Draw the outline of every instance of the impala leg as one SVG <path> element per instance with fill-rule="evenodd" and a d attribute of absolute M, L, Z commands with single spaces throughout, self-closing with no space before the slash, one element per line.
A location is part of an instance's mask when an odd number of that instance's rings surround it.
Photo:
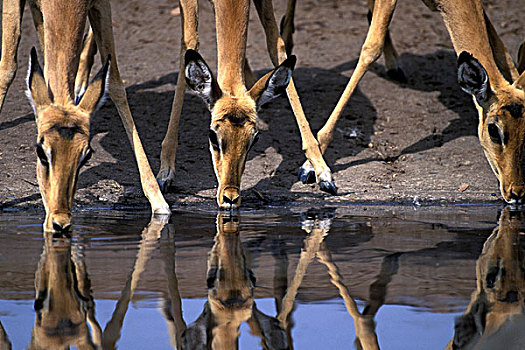
<path fill-rule="evenodd" d="M 243 67 L 244 73 L 245 85 L 248 90 L 251 89 L 257 80 L 250 66 L 247 58 L 245 58 Z"/>
<path fill-rule="evenodd" d="M 172 106 L 168 128 L 164 139 L 162 143 L 161 156 L 161 166 L 156 178 L 159 185 L 162 191 L 166 192 L 173 181 L 175 177 L 175 166 L 176 154 L 178 143 L 178 131 L 180 118 L 186 85 L 185 78 L 185 74 L 184 55 L 187 49 L 192 49 L 197 50 L 199 42 L 197 30 L 198 22 L 198 4 L 197 0 L 180 0 L 181 18 L 182 32 L 180 58 L 180 65 L 175 94 Z"/>
<path fill-rule="evenodd" d="M 521 75 L 525 70 L 525 40 L 520 46 L 518 52 L 518 62 L 517 69 L 519 74 Z"/>
<path fill-rule="evenodd" d="M 296 0 L 288 0 L 286 12 L 284 16 L 282 17 L 280 25 L 280 34 L 284 41 L 287 55 L 291 55 L 293 48 L 294 44 L 293 39 L 293 33 L 295 32 L 294 19 L 295 14 Z"/>
<path fill-rule="evenodd" d="M 333 181 L 331 171 L 324 160 L 318 143 L 311 131 L 310 127 L 303 110 L 292 77 L 287 89 L 287 94 L 301 134 L 302 142 L 302 146 L 308 160 L 312 164 L 316 179 L 319 185 L 321 190 L 336 195 L 337 189 Z M 272 1 L 270 0 L 254 0 L 255 5 L 260 19 L 265 31 L 268 51 L 273 64 L 276 66 L 286 58 L 285 44 L 279 34 L 278 28 L 275 20 Z"/>
<path fill-rule="evenodd" d="M 170 215 L 170 209 L 164 198 L 154 177 L 140 139 L 139 135 L 132 117 L 123 83 L 119 73 L 116 57 L 112 30 L 111 13 L 110 4 L 108 0 L 97 0 L 93 5 L 89 12 L 89 17 L 93 30 L 97 46 L 103 61 L 111 53 L 109 84 L 108 89 L 109 95 L 115 104 L 134 152 L 139 170 L 142 187 L 145 195 L 148 199 L 151 205 L 154 214 L 165 215 Z"/>
<path fill-rule="evenodd" d="M 337 122 L 349 100 L 353 94 L 359 82 L 369 68 L 380 56 L 382 52 L 389 25 L 397 0 L 375 0 L 373 15 L 367 36 L 361 50 L 360 56 L 356 67 L 344 91 L 337 104 L 326 123 L 317 134 L 317 138 L 323 155 L 332 140 Z M 308 161 L 303 164 L 299 174 L 307 174 L 303 178 L 308 181 L 311 177 L 311 172 L 312 166 Z"/>
<path fill-rule="evenodd" d="M 79 65 L 75 81 L 75 98 L 77 102 L 84 93 L 89 81 L 90 72 L 94 62 L 94 57 L 97 51 L 96 42 L 93 33 L 93 31 L 90 27 L 88 34 L 84 38 L 82 51 L 80 56 Z"/>
<path fill-rule="evenodd" d="M 25 0 L 4 0 L 2 6 L 2 43 L 0 65 L 0 112 L 4 102 L 5 96 L 16 74 L 17 68 L 17 53 L 21 32 L 21 25 L 25 3 Z"/>
<path fill-rule="evenodd" d="M 403 69 L 402 68 L 399 57 L 391 39 L 389 31 L 387 27 L 383 50 L 387 74 L 390 78 L 398 81 L 404 83 L 408 80 L 407 79 Z M 369 24 L 370 25 L 372 19 L 372 15 L 374 8 L 374 0 L 368 0 L 367 3 L 368 3 L 369 11 L 367 16 Z"/>

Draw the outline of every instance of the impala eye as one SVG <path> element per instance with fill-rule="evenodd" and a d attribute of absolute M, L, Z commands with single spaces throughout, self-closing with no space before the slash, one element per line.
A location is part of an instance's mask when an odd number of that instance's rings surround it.
<path fill-rule="evenodd" d="M 217 134 L 214 130 L 210 129 L 209 132 L 209 140 L 212 146 L 215 150 L 218 150 L 219 148 L 219 143 L 218 139 Z"/>
<path fill-rule="evenodd" d="M 256 132 L 248 148 L 248 151 L 250 151 L 255 144 L 256 144 L 259 139 L 259 134 L 260 133 Z"/>
<path fill-rule="evenodd" d="M 502 140 L 501 133 L 499 129 L 495 123 L 490 123 L 492 124 L 488 124 L 488 131 L 490 138 L 492 142 L 497 144 L 502 145 Z"/>
<path fill-rule="evenodd" d="M 92 147 L 88 147 L 86 151 L 84 156 L 79 163 L 78 168 L 80 168 L 83 166 L 91 159 L 92 155 L 95 152 L 90 148 Z"/>
<path fill-rule="evenodd" d="M 49 162 L 46 154 L 42 146 L 42 144 L 37 144 L 36 147 L 36 151 L 38 158 L 40 162 L 43 166 L 47 167 L 49 166 Z"/>

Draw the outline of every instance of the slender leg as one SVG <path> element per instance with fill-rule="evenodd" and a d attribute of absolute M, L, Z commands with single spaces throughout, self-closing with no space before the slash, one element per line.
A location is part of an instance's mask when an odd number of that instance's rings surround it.
<path fill-rule="evenodd" d="M 4 102 L 5 96 L 16 74 L 17 68 L 17 53 L 21 32 L 21 25 L 25 3 L 25 0 L 4 0 L 2 6 L 2 42 L 0 66 L 0 112 Z"/>
<path fill-rule="evenodd" d="M 358 84 L 368 69 L 380 56 L 382 52 L 388 28 L 397 0 L 375 0 L 373 15 L 368 33 L 362 48 L 357 65 L 344 91 L 337 104 L 326 123 L 318 133 L 317 138 L 323 155 L 332 140 L 336 125 L 339 118 Z M 308 174 L 313 167 L 307 161 L 302 167 L 300 172 L 307 174 L 304 178 L 305 180 L 311 178 Z"/>
<path fill-rule="evenodd" d="M 97 0 L 93 5 L 89 12 L 89 17 L 93 30 L 97 46 L 103 61 L 111 53 L 111 63 L 109 83 L 109 95 L 116 106 L 133 149 L 138 166 L 143 190 L 151 205 L 154 214 L 165 215 L 170 214 L 170 209 L 163 197 L 158 185 L 152 172 L 141 142 L 127 101 L 126 92 L 118 69 L 114 45 L 114 40 L 112 31 L 111 12 L 109 0 Z"/>
<path fill-rule="evenodd" d="M 244 65 L 244 71 L 245 85 L 248 90 L 254 85 L 257 80 L 250 66 L 247 58 L 245 58 Z"/>
<path fill-rule="evenodd" d="M 167 218 L 152 217 L 149 223 L 142 232 L 141 240 L 133 268 L 130 272 L 128 279 L 114 310 L 111 318 L 106 325 L 102 337 L 102 349 L 116 349 L 116 344 L 121 336 L 121 331 L 126 313 L 128 309 L 129 304 L 132 299 L 142 273 L 145 271 L 146 264 L 150 259 L 153 252 L 156 248 L 156 245 L 162 234 L 162 230 L 167 222 Z"/>
<path fill-rule="evenodd" d="M 165 193 L 175 177 L 175 166 L 176 154 L 178 143 L 178 129 L 186 85 L 184 72 L 185 68 L 184 63 L 184 55 L 187 49 L 192 49 L 197 50 L 199 42 L 198 34 L 197 30 L 198 26 L 198 4 L 197 0 L 180 0 L 181 18 L 182 32 L 180 58 L 180 66 L 175 94 L 172 106 L 169 124 L 165 137 L 162 143 L 161 158 L 161 164 L 160 169 L 157 175 L 157 180 L 162 191 Z"/>
<path fill-rule="evenodd" d="M 518 52 L 518 66 L 517 64 L 518 73 L 521 75 L 525 70 L 525 40 L 520 46 Z"/>
<path fill-rule="evenodd" d="M 294 19 L 295 14 L 296 0 L 288 0 L 286 12 L 284 16 L 282 17 L 280 25 L 280 34 L 283 39 L 285 43 L 286 51 L 287 55 L 291 55 L 293 48 L 294 44 L 293 39 L 293 33 L 295 32 Z"/>
<path fill-rule="evenodd" d="M 88 33 L 84 39 L 82 51 L 80 56 L 79 65 L 75 81 L 75 97 L 78 101 L 84 93 L 89 81 L 90 72 L 94 62 L 94 57 L 97 51 L 96 42 L 93 34 L 93 30 L 90 28 Z"/>
<path fill-rule="evenodd" d="M 317 182 L 319 183 L 321 190 L 328 192 L 335 195 L 337 190 L 333 181 L 331 171 L 324 160 L 318 143 L 311 131 L 310 127 L 300 103 L 293 79 L 291 79 L 287 89 L 288 97 L 298 125 L 300 130 L 302 141 L 302 146 L 307 158 L 312 165 L 315 172 Z M 276 66 L 286 59 L 285 45 L 283 40 L 280 36 L 274 15 L 272 0 L 253 0 L 260 19 L 265 31 L 268 51 L 273 64 Z"/>
<path fill-rule="evenodd" d="M 385 65 L 387 70 L 387 74 L 390 78 L 398 81 L 404 83 L 407 81 L 406 76 L 401 66 L 399 57 L 391 39 L 389 31 L 387 27 L 383 50 L 385 61 Z M 369 0 L 367 1 L 369 9 L 368 16 L 369 25 L 371 23 L 375 0 Z"/>

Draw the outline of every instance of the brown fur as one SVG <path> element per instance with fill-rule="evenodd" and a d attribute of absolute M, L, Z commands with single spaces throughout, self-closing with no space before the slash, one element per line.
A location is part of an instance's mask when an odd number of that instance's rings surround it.
<path fill-rule="evenodd" d="M 215 107 L 209 105 L 212 113 L 211 129 L 216 130 L 218 135 L 231 144 L 237 144 L 236 149 L 223 154 L 211 148 L 215 171 L 219 182 L 217 200 L 220 207 L 225 208 L 239 207 L 240 203 L 240 178 L 244 169 L 244 164 L 249 146 L 257 131 L 251 123 L 243 123 L 234 127 L 226 123 L 222 124 L 214 123 L 231 110 L 243 110 L 247 119 L 257 116 L 255 103 L 266 88 L 269 74 L 256 83 L 246 60 L 246 45 L 249 11 L 250 7 L 249 0 L 212 0 L 215 9 L 218 55 L 218 72 L 214 90 L 220 89 L 221 94 Z M 163 190 L 167 190 L 176 175 L 174 169 L 177 144 L 177 133 L 186 82 L 183 76 L 179 74 L 168 130 L 162 144 L 161 165 L 157 179 Z M 303 145 L 307 158 L 312 162 L 318 182 L 325 185 L 322 189 L 326 190 L 328 183 L 329 191 L 335 192 L 330 170 L 323 159 L 317 143 L 310 129 L 303 112 L 292 79 L 287 90 L 301 133 Z M 284 43 L 279 34 L 273 12 L 272 0 L 253 0 L 265 31 L 268 51 L 274 65 L 278 67 L 286 58 Z M 198 50 L 197 19 L 198 7 L 197 0 L 180 0 L 183 33 L 182 40 L 180 73 L 187 68 L 183 62 L 184 53 L 187 49 Z M 256 90 L 247 91 L 247 86 L 255 86 Z M 252 102 L 247 101 L 251 98 Z"/>
<path fill-rule="evenodd" d="M 491 96 L 490 100 L 477 106 L 479 114 L 479 139 L 489 162 L 500 183 L 501 194 L 506 201 L 513 202 L 521 199 L 525 194 L 520 164 L 524 146 L 525 114 L 518 118 L 508 118 L 502 107 L 511 103 L 525 104 L 525 49 L 522 44 L 516 67 L 485 13 L 480 0 L 422 0 L 431 10 L 440 12 L 450 35 L 456 53 L 468 52 L 481 63 L 489 77 Z M 317 135 L 321 151 L 325 152 L 332 139 L 339 118 L 358 84 L 368 69 L 380 56 L 384 50 L 386 66 L 389 74 L 400 80 L 406 79 L 401 69 L 398 57 L 390 37 L 388 29 L 397 1 L 387 0 L 368 0 L 368 5 L 372 15 L 370 27 L 356 67 L 341 97 L 326 123 Z M 489 138 L 487 128 L 497 115 L 498 124 L 504 133 L 508 133 L 509 141 L 508 145 L 496 145 Z M 283 25 L 282 31 L 288 33 L 292 31 L 293 21 L 287 20 L 294 17 L 295 0 L 289 0 L 289 4 Z M 302 168 L 308 170 L 312 166 L 306 161 Z"/>
<path fill-rule="evenodd" d="M 83 256 L 72 254 L 71 240 L 56 240 L 50 235 L 46 235 L 44 250 L 36 273 L 35 282 L 36 295 L 35 308 L 35 322 L 29 349 L 69 349 L 70 344 L 80 349 L 98 349 L 101 344 L 95 344 L 91 336 L 88 324 L 92 327 L 94 332 L 100 333 L 100 328 L 94 317 L 94 303 L 91 295 L 90 284 L 83 260 Z M 98 335 L 94 339 L 101 339 Z"/>
<path fill-rule="evenodd" d="M 204 349 L 229 350 L 238 348 L 239 328 L 242 322 L 247 322 L 256 335 L 261 336 L 261 343 L 265 349 L 288 349 L 284 332 L 280 327 L 276 319 L 266 315 L 257 309 L 254 299 L 254 279 L 240 239 L 240 229 L 238 218 L 220 212 L 217 217 L 217 234 L 215 238 L 215 243 L 210 252 L 208 262 L 208 300 L 203 311 L 197 320 L 189 326 L 182 336 L 182 349 Z"/>
<path fill-rule="evenodd" d="M 113 40 L 110 5 L 108 0 L 82 0 L 78 1 L 56 0 L 28 0 L 44 57 L 44 72 L 41 71 L 35 52 L 31 54 L 31 67 L 28 81 L 30 98 L 34 107 L 38 130 L 37 142 L 40 146 L 40 155 L 52 155 L 51 160 L 45 160 L 37 165 L 37 174 L 46 212 L 45 231 L 68 229 L 71 222 L 71 207 L 76 185 L 79 161 L 89 152 L 89 121 L 104 93 L 107 76 L 109 95 L 116 105 L 135 154 L 145 195 L 150 201 L 154 214 L 170 214 L 169 207 L 162 196 L 150 168 L 130 112 L 124 87 L 118 69 Z M 0 109 L 16 71 L 16 58 L 23 12 L 24 0 L 11 0 L 3 2 L 2 25 L 2 56 L 0 64 Z M 111 69 L 108 74 L 106 65 L 88 87 L 87 82 L 97 46 L 103 61 L 110 61 Z M 68 126 L 72 124 L 85 132 L 69 139 L 60 138 L 60 133 L 49 132 L 48 125 Z M 83 37 L 88 16 L 92 28 L 83 45 Z M 50 169 L 44 169 L 43 163 L 49 163 Z M 85 91 L 82 96 L 75 95 Z"/>
<path fill-rule="evenodd" d="M 486 349 L 494 348 L 495 344 L 502 348 L 516 348 L 525 344 L 525 338 L 520 336 L 519 340 L 514 338 L 511 345 L 500 332 L 504 329 L 515 328 L 515 334 L 520 334 L 523 325 L 525 294 L 524 252 L 520 244 L 521 229 L 523 224 L 523 212 L 511 212 L 507 207 L 501 214 L 498 226 L 484 244 L 483 250 L 476 265 L 477 288 L 472 294 L 471 301 L 463 316 L 459 317 L 456 321 L 454 338 L 448 344 L 447 349 L 475 348 Z"/>

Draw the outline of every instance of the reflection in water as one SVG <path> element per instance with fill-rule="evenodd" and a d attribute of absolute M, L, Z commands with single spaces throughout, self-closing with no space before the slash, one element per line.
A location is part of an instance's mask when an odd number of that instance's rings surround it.
<path fill-rule="evenodd" d="M 361 349 L 400 348 L 380 330 L 392 327 L 385 317 L 388 307 L 377 317 L 379 309 L 383 307 L 390 287 L 390 303 L 399 285 L 403 286 L 415 263 L 419 269 L 422 259 L 409 259 L 413 257 L 438 257 L 440 250 L 458 250 L 452 257 L 467 258 L 472 267 L 481 247 L 481 242 L 491 233 L 472 228 L 471 233 L 456 236 L 477 247 L 463 254 L 470 246 L 455 238 L 455 228 L 440 229 L 448 234 L 416 246 L 410 241 L 414 236 L 409 234 L 401 241 L 409 244 L 389 247 L 390 242 L 410 226 L 383 225 L 377 233 L 391 230 L 390 235 L 381 236 L 364 224 L 364 230 L 351 228 L 343 218 L 333 224 L 334 210 L 310 210 L 301 216 L 301 228 L 289 221 L 279 221 L 279 226 L 262 226 L 259 216 L 255 224 L 240 224 L 240 217 L 220 212 L 216 218 L 198 216 L 198 220 L 188 221 L 182 216 L 178 223 L 167 225 L 165 221 L 153 217 L 143 230 L 137 247 L 136 230 L 132 229 L 132 243 L 139 249 L 127 266 L 133 266 L 123 279 L 107 275 L 97 281 L 97 271 L 104 271 L 104 263 L 114 263 L 99 247 L 111 247 L 112 253 L 129 250 L 120 234 L 108 237 L 74 234 L 73 239 L 56 239 L 46 235 L 43 247 L 32 238 L 35 263 L 41 253 L 35 280 L 36 294 L 34 324 L 32 312 L 23 343 L 30 349 L 103 349 L 129 348 L 144 348 L 144 343 L 134 344 L 133 336 L 146 337 L 146 333 L 129 336 L 121 332 L 129 306 L 140 283 L 142 289 L 160 296 L 157 300 L 160 316 L 139 328 L 150 335 L 164 337 L 160 342 L 165 342 L 165 328 L 156 326 L 153 333 L 147 328 L 159 319 L 166 325 L 172 349 L 235 349 L 247 342 L 263 349 L 292 349 L 308 338 L 301 315 L 309 305 L 296 300 L 329 300 L 337 293 L 344 302 L 346 312 L 338 314 L 353 322 L 355 332 L 354 347 Z M 525 326 L 523 289 L 525 264 L 520 242 L 520 229 L 523 225 L 523 214 L 506 210 L 501 213 L 498 226 L 488 238 L 477 262 L 477 288 L 464 315 L 457 319 L 454 338 L 450 341 L 453 321 L 446 319 L 450 333 L 439 338 L 441 348 L 449 339 L 448 349 L 483 348 L 525 348 L 525 341 L 519 342 L 521 334 L 517 331 Z M 93 286 L 110 281 L 114 284 L 109 288 L 95 289 L 99 293 L 119 292 L 117 303 L 105 303 L 113 309 L 104 309 L 97 299 L 97 314 L 110 320 L 100 326 L 95 317 L 95 307 L 84 257 L 84 248 L 87 252 Z M 0 324 L 0 350 L 17 347 L 17 337 L 4 318 Z M 183 318 L 181 293 L 189 295 L 184 313 L 198 315 L 189 322 Z M 318 329 L 318 315 L 313 313 L 308 316 L 309 327 Z M 351 347 L 352 334 L 340 337 L 348 339 L 346 343 L 331 348 Z M 256 299 L 255 294 L 275 299 L 275 310 L 265 299 Z M 454 277 L 442 282 L 450 289 L 458 279 Z M 158 267 L 145 274 L 149 260 Z M 398 273 L 401 256 L 403 260 L 402 270 L 391 285 L 392 278 Z M 336 328 L 351 331 L 351 325 L 342 323 Z M 402 338 L 411 332 L 400 323 Z M 241 331 L 247 328 L 253 337 L 241 337 Z M 344 273 L 348 286 L 344 282 L 335 259 Z M 319 298 L 318 286 L 321 282 L 324 294 Z M 440 277 L 427 272 L 423 272 L 437 281 Z M 357 228 L 364 221 L 351 220 Z M 360 295 L 363 302 L 357 304 L 355 295 Z M 455 269 L 458 259 L 447 265 Z M 257 290 L 256 276 L 262 286 Z M 98 238 L 107 239 L 106 243 L 99 243 Z M 473 281 L 472 274 L 463 280 Z M 342 245 L 353 248 L 331 248 Z M 420 232 L 427 233 L 428 228 L 423 227 Z M 177 277 L 175 260 L 179 263 Z M 467 299 L 472 286 L 468 284 Z M 379 238 L 370 244 L 372 236 Z M 380 324 L 379 338 L 376 322 Z M 26 290 L 32 289 L 30 281 Z M 9 338 L 3 326 L 10 332 Z"/>
<path fill-rule="evenodd" d="M 314 258 L 327 267 L 331 283 L 338 288 L 339 293 L 345 303 L 345 307 L 353 319 L 356 333 L 355 345 L 357 349 L 373 350 L 379 348 L 375 327 L 374 316 L 384 302 L 386 294 L 386 287 L 397 270 L 398 254 L 390 255 L 384 258 L 380 273 L 377 279 L 370 287 L 370 300 L 364 308 L 363 313 L 359 312 L 355 301 L 351 296 L 341 277 L 337 265 L 333 262 L 331 254 L 324 240 L 330 228 L 333 216 L 331 212 L 321 211 L 308 211 L 304 217 L 302 228 L 308 235 L 304 242 L 304 247 L 301 252 L 300 259 L 293 280 L 283 299 L 283 307 L 278 318 L 285 329 L 289 321 L 289 316 L 300 285 L 306 272 L 308 266 Z"/>
<path fill-rule="evenodd" d="M 501 213 L 498 225 L 486 241 L 476 265 L 477 288 L 471 296 L 471 301 L 464 314 L 456 320 L 454 337 L 447 346 L 448 349 L 525 349 L 525 336 L 522 331 L 525 327 L 525 268 L 524 251 L 520 243 L 521 230 L 524 219 L 523 212 L 515 212 L 506 207 Z"/>
<path fill-rule="evenodd" d="M 91 293 L 90 283 L 84 261 L 83 246 L 76 241 L 72 246 L 70 238 L 56 239 L 50 234 L 45 234 L 44 248 L 35 275 L 35 282 L 36 296 L 34 304 L 35 314 L 35 320 L 29 349 L 68 349 L 70 344 L 80 349 L 95 349 L 100 345 L 101 329 L 95 318 L 94 311 L 94 303 Z M 90 333 L 88 323 L 93 331 L 93 337 Z"/>
<path fill-rule="evenodd" d="M 10 350 L 12 349 L 12 345 L 9 339 L 1 322 L 0 323 L 0 350 Z"/>
<path fill-rule="evenodd" d="M 239 329 L 242 322 L 247 322 L 252 333 L 261 339 L 261 346 L 265 349 L 288 349 L 286 336 L 277 319 L 267 315 L 258 310 L 254 298 L 255 278 L 246 258 L 240 237 L 239 218 L 220 212 L 217 217 L 217 232 L 214 245 L 209 253 L 207 279 L 208 299 L 201 314 L 196 321 L 191 324 L 182 336 L 182 349 L 238 349 Z"/>
<path fill-rule="evenodd" d="M 70 344 L 80 350 L 89 349 L 114 349 L 116 343 L 120 337 L 120 332 L 128 306 L 151 252 L 155 247 L 152 243 L 157 241 L 166 222 L 154 217 L 143 231 L 136 262 L 119 300 L 114 312 L 103 333 L 95 317 L 94 306 L 94 301 L 91 295 L 90 282 L 84 261 L 83 245 L 68 238 L 55 238 L 51 235 L 45 234 L 44 249 L 35 276 L 36 299 L 34 304 L 35 314 L 35 321 L 29 349 L 69 349 Z"/>

